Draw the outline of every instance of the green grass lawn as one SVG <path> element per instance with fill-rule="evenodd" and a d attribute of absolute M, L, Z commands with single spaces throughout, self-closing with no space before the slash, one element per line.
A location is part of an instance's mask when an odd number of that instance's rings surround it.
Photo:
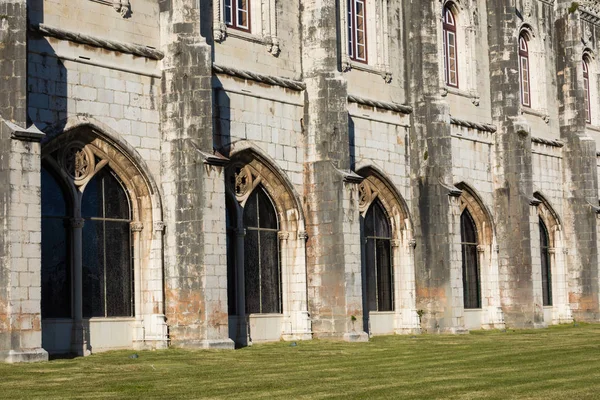
<path fill-rule="evenodd" d="M 244 399 L 263 398 L 350 398 L 367 399 L 382 398 L 405 399 L 600 399 L 600 325 L 569 325 L 541 330 L 498 332 L 474 332 L 468 335 L 429 335 L 377 337 L 366 343 L 353 344 L 319 340 L 299 342 L 296 347 L 284 342 L 260 345 L 234 351 L 193 351 L 173 349 L 150 352 L 138 352 L 139 358 L 129 358 L 135 351 L 119 351 L 93 355 L 89 357 L 35 364 L 0 365 L 0 398 L 47 398 L 159 398 L 163 399 L 228 398 Z"/>

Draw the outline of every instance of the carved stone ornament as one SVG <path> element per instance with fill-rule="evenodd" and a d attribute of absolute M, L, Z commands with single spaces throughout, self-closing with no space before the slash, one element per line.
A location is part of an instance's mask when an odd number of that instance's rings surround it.
<path fill-rule="evenodd" d="M 524 3 L 523 8 L 523 12 L 524 16 L 529 17 L 531 17 L 532 11 L 532 0 L 525 0 Z"/>
<path fill-rule="evenodd" d="M 584 26 L 583 33 L 583 37 L 582 39 L 584 44 L 587 45 L 591 44 L 593 35 L 590 27 L 589 24 L 585 23 Z"/>
<path fill-rule="evenodd" d="M 253 176 L 252 169 L 247 165 L 245 166 L 236 166 L 233 170 L 233 175 L 229 179 L 232 185 L 232 189 L 237 201 L 243 206 L 250 195 L 256 187 L 261 182 L 261 178 Z"/>
<path fill-rule="evenodd" d="M 365 179 L 359 185 L 358 194 L 359 192 L 359 209 L 360 213 L 364 215 L 367 211 L 372 202 L 374 201 L 378 194 L 374 189 L 372 185 Z"/>
<path fill-rule="evenodd" d="M 74 179 L 75 184 L 79 185 L 83 184 L 88 177 L 95 172 L 95 159 L 92 151 L 81 143 L 75 142 L 70 144 L 63 150 L 61 162 L 64 169 L 70 177 Z"/>
<path fill-rule="evenodd" d="M 123 18 L 125 18 L 129 16 L 131 11 L 131 7 L 130 2 L 129 0 L 113 0 L 113 7 L 116 11 L 120 13 Z"/>
<path fill-rule="evenodd" d="M 134 221 L 130 223 L 130 227 L 132 232 L 140 232 L 143 230 L 144 226 L 142 222 L 138 221 Z"/>

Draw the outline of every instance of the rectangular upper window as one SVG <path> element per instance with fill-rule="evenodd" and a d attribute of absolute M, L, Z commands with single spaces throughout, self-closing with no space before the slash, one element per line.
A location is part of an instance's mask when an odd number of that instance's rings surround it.
<path fill-rule="evenodd" d="M 367 40 L 366 36 L 367 32 L 366 23 L 366 13 L 365 4 L 366 0 L 347 0 L 348 4 L 348 50 L 350 59 L 366 63 L 367 61 Z"/>
<path fill-rule="evenodd" d="M 444 7 L 443 32 L 444 67 L 445 81 L 447 85 L 458 88 L 457 50 L 456 39 L 456 24 L 453 12 L 451 11 L 449 7 Z"/>
<path fill-rule="evenodd" d="M 519 63 L 520 83 L 521 101 L 522 105 L 527 107 L 531 107 L 530 73 L 529 54 L 529 50 L 527 40 L 522 34 L 519 38 Z"/>
<path fill-rule="evenodd" d="M 224 19 L 227 26 L 245 31 L 250 32 L 250 0 L 224 0 Z"/>
<path fill-rule="evenodd" d="M 591 106 L 589 76 L 589 70 L 588 63 L 584 58 L 583 63 L 583 67 L 584 89 L 584 96 L 586 115 L 586 122 L 591 124 Z"/>

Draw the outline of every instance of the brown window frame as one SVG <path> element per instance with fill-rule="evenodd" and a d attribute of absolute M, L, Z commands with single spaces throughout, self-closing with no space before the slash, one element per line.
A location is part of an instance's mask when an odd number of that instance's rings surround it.
<path fill-rule="evenodd" d="M 519 74 L 520 90 L 521 104 L 526 107 L 531 107 L 531 76 L 530 72 L 531 68 L 529 56 L 529 44 L 527 39 L 525 35 L 521 34 L 518 41 L 519 51 L 518 53 L 519 57 Z M 523 63 L 524 61 L 526 65 L 526 69 L 524 72 Z"/>
<path fill-rule="evenodd" d="M 349 58 L 354 61 L 368 64 L 367 32 L 367 14 L 366 10 L 367 4 L 367 0 L 347 0 L 348 4 L 348 46 Z M 358 31 L 356 21 L 357 20 L 356 7 L 357 3 L 362 4 L 363 16 L 362 14 L 363 22 L 363 39 L 362 43 L 358 43 L 357 39 L 358 35 Z M 357 57 L 359 45 L 364 47 L 364 58 Z"/>
<path fill-rule="evenodd" d="M 458 88 L 459 86 L 458 60 L 457 51 L 457 40 L 456 17 L 451 9 L 448 5 L 444 7 L 443 14 L 443 41 L 444 63 L 444 77 L 446 85 L 451 87 Z M 454 48 L 454 67 L 455 81 L 451 82 L 451 75 L 450 66 L 451 64 L 450 49 L 452 45 Z"/>
<path fill-rule="evenodd" d="M 247 16 L 247 26 L 240 25 L 238 20 L 239 6 L 239 0 L 223 0 L 223 13 L 225 22 L 228 27 L 250 33 L 251 31 L 251 0 L 245 0 L 246 4 L 246 10 L 241 9 L 246 12 Z M 227 20 L 227 11 L 228 7 L 231 11 L 231 20 Z"/>

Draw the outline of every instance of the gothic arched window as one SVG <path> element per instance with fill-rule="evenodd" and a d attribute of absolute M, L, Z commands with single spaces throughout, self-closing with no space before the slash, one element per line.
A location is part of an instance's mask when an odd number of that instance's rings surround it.
<path fill-rule="evenodd" d="M 551 267 L 549 247 L 549 235 L 546 226 L 541 218 L 539 218 L 540 240 L 541 261 L 542 273 L 543 304 L 545 306 L 552 306 L 552 292 L 551 271 Z"/>
<path fill-rule="evenodd" d="M 583 69 L 583 79 L 584 93 L 584 97 L 586 116 L 586 122 L 591 124 L 591 106 L 590 85 L 590 81 L 589 66 L 588 62 L 585 56 L 582 61 Z"/>
<path fill-rule="evenodd" d="M 244 268 L 246 313 L 282 313 L 281 294 L 281 276 L 279 256 L 278 222 L 276 212 L 271 200 L 262 186 L 258 185 L 245 203 L 243 213 L 243 223 L 245 231 L 244 246 Z"/>
<path fill-rule="evenodd" d="M 527 107 L 531 107 L 530 63 L 529 60 L 529 48 L 527 39 L 523 33 L 519 37 L 519 63 L 520 83 L 520 87 L 521 101 L 522 105 Z"/>
<path fill-rule="evenodd" d="M 368 311 L 393 311 L 394 307 L 393 284 L 392 254 L 391 249 L 391 230 L 385 210 L 378 199 L 375 199 L 371 205 L 364 218 L 365 253 L 366 271 L 365 281 L 366 287 L 366 302 Z"/>
<path fill-rule="evenodd" d="M 131 231 L 132 211 L 129 196 L 118 176 L 105 161 L 100 160 L 89 150 L 76 144 L 69 146 L 63 151 L 58 151 L 60 162 L 51 162 L 53 169 L 42 168 L 42 309 L 44 318 L 95 317 L 129 317 L 134 315 L 133 292 L 133 268 Z M 71 301 L 71 294 L 76 292 L 76 288 L 82 292 L 81 304 L 72 304 L 76 299 L 75 295 Z M 79 283 L 70 275 L 82 277 Z M 70 191 L 63 191 L 62 187 L 71 187 Z M 57 177 L 63 177 L 61 186 Z M 77 312 L 71 313 L 72 309 L 81 311 Z"/>
<path fill-rule="evenodd" d="M 42 206 L 42 253 L 41 288 L 43 301 L 41 305 L 42 318 L 71 318 L 71 264 L 70 253 L 69 214 L 71 208 L 63 187 L 51 172 L 42 165 L 41 174 Z"/>
<path fill-rule="evenodd" d="M 481 308 L 480 281 L 480 276 L 478 254 L 478 250 L 477 231 L 475 223 L 469 211 L 466 208 L 461 215 L 461 236 L 462 258 L 462 269 L 463 283 L 464 305 L 464 309 L 474 309 Z"/>
<path fill-rule="evenodd" d="M 458 69 L 457 62 L 456 23 L 455 16 L 448 5 L 444 7 L 443 14 L 443 40 L 444 62 L 444 72 L 446 85 L 458 88 Z"/>

